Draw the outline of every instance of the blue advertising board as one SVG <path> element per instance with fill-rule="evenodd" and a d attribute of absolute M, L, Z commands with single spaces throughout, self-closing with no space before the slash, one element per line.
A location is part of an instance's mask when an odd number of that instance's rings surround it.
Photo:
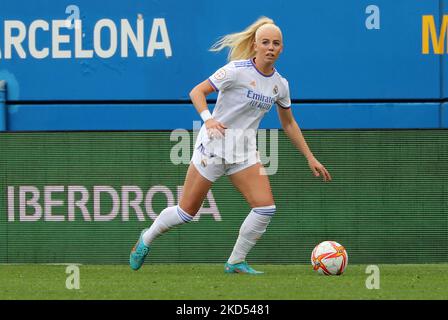
<path fill-rule="evenodd" d="M 16 105 L 10 106 L 8 115 L 10 131 L 51 131 L 80 130 L 171 130 L 175 129 L 198 130 L 202 124 L 200 117 L 191 104 L 152 104 L 84 105 Z M 438 103 L 359 103 L 355 104 L 341 103 L 323 104 L 292 104 L 292 111 L 297 122 L 302 129 L 433 129 L 448 127 L 448 112 Z M 273 108 L 264 118 L 260 125 L 260 129 L 271 129 L 280 128 L 280 123 L 277 113 Z"/>
<path fill-rule="evenodd" d="M 289 80 L 292 99 L 319 100 L 384 99 L 439 99 L 447 83 L 440 85 L 442 56 L 435 54 L 422 54 L 422 15 L 433 15 L 438 24 L 440 11 L 446 1 L 430 0 L 383 0 L 307 1 L 269 0 L 245 1 L 229 0 L 225 2 L 213 0 L 178 1 L 174 0 L 154 1 L 63 0 L 7 1 L 1 0 L 0 29 L 0 78 L 8 82 L 8 101 L 87 101 L 115 100 L 119 101 L 188 99 L 188 94 L 192 87 L 206 78 L 226 62 L 226 52 L 214 53 L 207 51 L 220 36 L 242 30 L 262 15 L 272 17 L 283 30 L 285 49 L 277 64 L 278 71 Z"/>

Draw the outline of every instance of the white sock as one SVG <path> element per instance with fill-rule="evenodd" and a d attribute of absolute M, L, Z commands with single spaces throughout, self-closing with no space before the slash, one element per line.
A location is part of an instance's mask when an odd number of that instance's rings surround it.
<path fill-rule="evenodd" d="M 228 263 L 233 264 L 238 263 L 245 261 L 246 257 L 249 252 L 266 230 L 267 227 L 272 217 L 275 213 L 276 209 L 275 205 L 262 207 L 253 208 L 248 215 L 242 225 L 239 232 L 239 236 L 234 247 L 231 255 L 229 259 L 228 258 Z"/>
<path fill-rule="evenodd" d="M 148 230 L 143 234 L 143 241 L 146 246 L 150 245 L 153 240 L 173 227 L 177 225 L 183 224 L 191 221 L 194 217 L 187 213 L 178 206 L 173 206 L 164 209 L 159 215 Z"/>

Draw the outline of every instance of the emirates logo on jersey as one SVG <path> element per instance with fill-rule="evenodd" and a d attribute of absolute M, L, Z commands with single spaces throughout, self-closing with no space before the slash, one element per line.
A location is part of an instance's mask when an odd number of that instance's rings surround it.
<path fill-rule="evenodd" d="M 249 104 L 251 106 L 257 109 L 261 109 L 264 110 L 269 111 L 274 103 L 275 103 L 275 99 L 274 97 L 264 96 L 263 94 L 255 92 L 251 90 L 248 90 L 246 97 L 250 99 L 251 100 Z"/>

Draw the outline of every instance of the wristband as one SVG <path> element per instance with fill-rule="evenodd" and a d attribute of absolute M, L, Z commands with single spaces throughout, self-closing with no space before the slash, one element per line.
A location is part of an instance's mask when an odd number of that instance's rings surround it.
<path fill-rule="evenodd" d="M 207 109 L 203 111 L 200 114 L 201 117 L 204 122 L 205 122 L 210 119 L 212 118 L 212 116 L 209 110 Z"/>

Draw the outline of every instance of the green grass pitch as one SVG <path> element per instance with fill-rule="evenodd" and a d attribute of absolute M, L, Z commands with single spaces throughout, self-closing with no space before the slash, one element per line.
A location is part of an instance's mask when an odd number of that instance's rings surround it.
<path fill-rule="evenodd" d="M 366 265 L 349 265 L 343 276 L 319 276 L 307 265 L 254 265 L 255 269 L 263 270 L 266 274 L 254 276 L 223 273 L 223 265 L 213 264 L 180 264 L 174 265 L 146 264 L 137 272 L 130 270 L 129 266 L 117 265 L 79 265 L 79 289 L 66 289 L 67 278 L 71 275 L 66 273 L 66 265 L 23 264 L 19 265 L 5 264 L 0 266 L 0 300 L 15 299 L 89 299 L 106 299 L 197 300 L 233 300 L 244 299 L 267 300 L 296 300 L 347 299 L 351 300 L 366 299 L 405 299 L 448 299 L 448 264 L 398 265 L 379 265 L 380 275 L 380 289 L 366 289 L 366 279 L 371 275 L 366 273 Z"/>

